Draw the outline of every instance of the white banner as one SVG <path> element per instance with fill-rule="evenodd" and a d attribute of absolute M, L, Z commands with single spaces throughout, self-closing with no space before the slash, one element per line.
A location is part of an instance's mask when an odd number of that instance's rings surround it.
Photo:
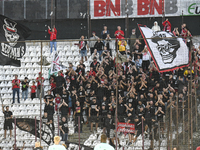
<path fill-rule="evenodd" d="M 54 51 L 53 54 L 53 58 L 51 66 L 51 73 L 49 74 L 52 74 L 61 70 L 64 70 L 68 68 L 66 67 L 61 64 L 60 63 L 60 58 L 57 53 L 57 52 Z"/>
<path fill-rule="evenodd" d="M 187 66 L 189 63 L 189 50 L 182 38 L 171 38 L 175 36 L 172 33 L 163 31 L 155 32 L 149 28 L 147 27 L 138 26 L 143 37 L 144 38 L 152 38 L 150 39 L 145 39 L 145 42 L 152 57 L 157 68 L 158 68 L 159 72 L 163 72 L 173 70 Z"/>
<path fill-rule="evenodd" d="M 90 0 L 90 11 L 91 19 L 99 19 L 120 18 L 125 18 L 127 13 L 128 13 L 129 18 L 144 17 L 161 17 L 164 11 L 166 17 L 167 16 L 181 16 L 182 14 L 182 10 L 184 16 L 191 15 L 200 15 L 200 1 L 198 0 L 127 0 L 128 5 L 127 6 L 127 11 L 126 8 L 126 0 Z"/>

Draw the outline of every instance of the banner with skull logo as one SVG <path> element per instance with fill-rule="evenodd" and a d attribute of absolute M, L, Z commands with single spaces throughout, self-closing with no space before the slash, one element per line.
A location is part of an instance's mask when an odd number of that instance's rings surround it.
<path fill-rule="evenodd" d="M 24 26 L 20 24 L 15 21 L 11 20 L 11 19 L 4 16 L 0 15 L 0 43 L 1 41 L 0 50 L 0 65 L 8 65 L 20 67 L 21 65 L 20 61 L 19 59 L 23 57 L 26 51 L 26 46 L 25 42 L 24 42 L 27 37 L 30 36 L 31 32 L 31 30 Z"/>
<path fill-rule="evenodd" d="M 172 33 L 163 31 L 154 32 L 154 31 L 147 27 L 146 26 L 138 25 L 138 26 L 146 44 L 151 55 L 156 66 L 160 73 L 161 72 L 171 71 L 173 70 L 187 66 L 189 63 L 189 50 L 187 46 L 182 39 L 183 38 L 176 38 Z"/>

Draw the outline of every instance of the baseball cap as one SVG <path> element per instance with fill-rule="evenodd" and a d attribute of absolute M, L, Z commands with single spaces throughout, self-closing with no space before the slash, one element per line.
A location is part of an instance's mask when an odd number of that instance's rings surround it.
<path fill-rule="evenodd" d="M 41 74 L 41 72 L 38 73 Z"/>

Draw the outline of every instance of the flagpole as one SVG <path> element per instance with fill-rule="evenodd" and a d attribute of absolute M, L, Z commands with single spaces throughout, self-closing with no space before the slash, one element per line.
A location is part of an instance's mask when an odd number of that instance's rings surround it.
<path fill-rule="evenodd" d="M 42 94 L 43 84 L 41 80 L 40 96 L 40 146 L 41 144 L 41 135 L 42 121 Z M 41 67 L 40 65 L 41 70 L 40 71 L 42 76 L 42 65 L 43 61 L 42 52 L 42 41 L 41 44 Z"/>
<path fill-rule="evenodd" d="M 117 150 L 117 120 L 118 116 L 117 118 L 118 113 L 117 115 L 118 105 L 118 41 L 116 38 L 116 58 L 115 62 L 116 66 L 117 82 L 116 87 L 116 103 L 115 118 L 115 132 L 116 130 L 115 137 L 116 145 L 115 149 Z"/>

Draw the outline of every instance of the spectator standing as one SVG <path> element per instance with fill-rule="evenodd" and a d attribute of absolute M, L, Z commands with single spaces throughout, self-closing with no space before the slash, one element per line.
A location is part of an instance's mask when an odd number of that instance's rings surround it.
<path fill-rule="evenodd" d="M 54 24 L 54 28 L 53 26 L 52 31 L 51 29 L 48 25 L 48 32 L 50 35 L 50 42 L 51 52 L 52 54 L 53 45 L 54 47 L 55 52 L 56 51 L 57 45 L 56 39 L 57 33 L 57 31 Z M 50 30 L 51 30 L 51 31 L 50 32 Z"/>
<path fill-rule="evenodd" d="M 28 96 L 28 90 L 29 84 L 28 79 L 29 78 L 25 77 L 24 81 L 21 82 L 22 86 L 22 99 L 26 100 Z"/>
<path fill-rule="evenodd" d="M 91 57 L 93 60 L 95 56 L 96 57 L 98 62 L 100 57 L 99 54 L 98 52 L 97 54 L 97 49 L 94 49 L 94 52 L 91 56 Z"/>
<path fill-rule="evenodd" d="M 104 41 L 106 38 L 108 33 L 109 35 L 110 33 L 108 29 L 107 31 L 107 26 L 104 26 L 104 28 L 102 32 L 101 33 L 101 37 Z"/>
<path fill-rule="evenodd" d="M 112 41 L 110 35 L 111 34 L 107 34 L 107 36 L 105 40 L 104 39 L 104 43 L 107 48 L 107 49 L 111 51 L 111 47 Z"/>
<path fill-rule="evenodd" d="M 66 144 L 68 138 L 68 134 L 69 130 L 67 121 L 65 117 L 62 117 L 62 121 L 59 127 L 61 132 L 62 141 L 65 141 Z"/>
<path fill-rule="evenodd" d="M 165 20 L 162 24 L 164 28 L 163 27 L 163 31 L 166 31 L 171 32 L 171 24 L 168 20 L 167 18 L 166 21 Z"/>
<path fill-rule="evenodd" d="M 93 122 L 95 122 L 96 126 L 96 130 L 97 132 L 98 125 L 98 121 L 99 117 L 98 119 L 99 115 L 99 106 L 97 105 L 96 98 L 93 98 L 93 99 L 90 104 L 89 113 L 90 122 L 91 126 L 91 133 L 93 130 Z"/>
<path fill-rule="evenodd" d="M 75 121 L 76 129 L 75 127 L 75 132 L 79 132 L 78 131 L 79 124 L 80 123 L 80 130 L 81 134 L 82 132 L 82 122 L 81 124 L 82 116 L 82 109 L 79 101 L 76 101 L 75 111 L 74 112 Z M 80 121 L 81 122 L 79 122 L 79 119 L 80 117 Z"/>
<path fill-rule="evenodd" d="M 32 99 L 36 98 L 36 89 L 37 87 L 35 85 L 35 81 L 33 81 L 32 84 L 31 88 L 30 86 L 31 90 L 31 99 L 34 100 Z"/>
<path fill-rule="evenodd" d="M 131 34 L 129 43 L 130 47 L 130 50 L 131 52 L 134 48 L 135 41 L 137 37 L 136 36 L 136 29 L 132 29 L 132 34 Z"/>
<path fill-rule="evenodd" d="M 87 50 L 88 44 L 87 46 L 87 41 L 84 41 L 84 37 L 82 34 L 81 39 L 79 42 L 79 47 L 81 55 L 81 59 L 83 63 L 83 57 L 85 57 L 85 61 L 87 61 Z"/>
<path fill-rule="evenodd" d="M 15 94 L 17 91 L 18 103 L 20 103 L 19 97 L 19 93 L 20 85 L 19 87 L 20 83 L 20 80 L 18 79 L 18 75 L 15 75 L 15 79 L 13 81 L 12 79 L 12 84 L 13 96 L 13 100 L 12 104 L 15 103 Z"/>
<path fill-rule="evenodd" d="M 99 54 L 99 59 L 101 62 L 101 56 L 104 45 L 103 42 L 102 43 L 99 37 L 96 43 L 95 42 L 94 48 L 98 50 L 97 51 Z"/>
<path fill-rule="evenodd" d="M 43 78 L 41 72 L 39 72 L 39 77 L 36 78 L 37 86 L 37 98 L 39 98 L 41 93 L 41 97 L 45 97 L 44 96 L 44 88 L 43 83 L 44 85 L 44 79 L 45 81 L 44 76 Z M 42 89 L 42 94 L 41 91 L 41 87 Z"/>
<path fill-rule="evenodd" d="M 12 120 L 13 114 L 10 110 L 9 112 L 9 106 L 6 106 L 6 110 L 4 110 L 4 106 L 2 103 L 2 110 L 4 114 L 4 120 L 5 118 L 4 125 L 4 140 L 6 138 L 6 134 L 7 130 L 10 130 L 10 138 L 12 138 L 12 129 L 13 131 Z"/>
<path fill-rule="evenodd" d="M 127 54 L 126 53 L 126 48 L 127 44 L 125 40 L 124 39 L 123 37 L 122 40 L 118 42 L 119 48 L 119 52 L 123 55 Z"/>
<path fill-rule="evenodd" d="M 90 46 L 90 50 L 91 56 L 93 53 L 95 48 L 94 47 L 96 42 L 99 37 L 95 35 L 97 34 L 93 31 L 92 33 L 92 37 L 90 37 L 89 48 Z"/>
<path fill-rule="evenodd" d="M 63 88 L 65 84 L 65 80 L 63 76 L 61 76 L 61 72 L 59 70 L 58 75 L 55 79 L 56 83 L 56 93 L 60 95 L 62 98 L 62 94 Z"/>
<path fill-rule="evenodd" d="M 62 150 L 66 150 L 66 149 L 63 145 L 59 145 L 60 141 L 60 137 L 59 136 L 55 136 L 54 139 L 54 145 L 50 146 L 48 150 L 57 150 L 55 149 Z"/>
<path fill-rule="evenodd" d="M 160 26 L 159 26 L 157 21 L 154 22 L 154 27 L 153 25 L 152 30 L 156 32 L 157 31 L 161 31 Z"/>
<path fill-rule="evenodd" d="M 121 37 L 124 37 L 124 33 L 121 29 L 121 26 L 117 26 L 117 32 L 116 30 L 114 35 L 118 41 L 119 38 L 119 40 L 123 38 Z"/>

